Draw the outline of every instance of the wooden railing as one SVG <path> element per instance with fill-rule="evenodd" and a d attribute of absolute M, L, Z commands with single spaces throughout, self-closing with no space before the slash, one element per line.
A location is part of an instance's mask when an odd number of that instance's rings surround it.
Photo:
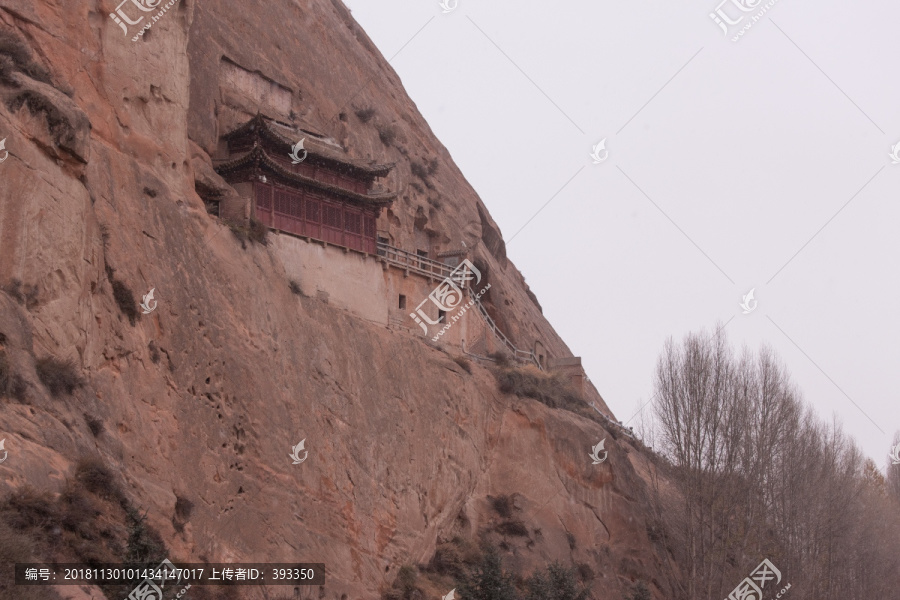
<path fill-rule="evenodd" d="M 394 247 L 379 241 L 377 245 L 377 253 L 385 262 L 406 270 L 439 280 L 449 277 L 455 267 Z M 544 370 L 534 352 L 518 349 L 498 327 L 477 296 L 471 288 L 467 287 L 468 292 L 488 326 L 495 336 L 512 354 L 515 359 L 532 363 L 539 369 Z"/>
<path fill-rule="evenodd" d="M 437 261 L 392 246 L 378 241 L 377 246 L 377 253 L 384 261 L 397 267 L 423 275 L 432 279 L 444 279 L 450 275 L 454 267 L 449 266 Z"/>
<path fill-rule="evenodd" d="M 483 318 L 497 339 L 512 353 L 515 359 L 533 363 L 538 369 L 543 370 L 542 366 L 533 351 L 527 351 L 516 348 L 506 335 L 500 330 L 475 293 L 469 288 L 469 293 Z"/>

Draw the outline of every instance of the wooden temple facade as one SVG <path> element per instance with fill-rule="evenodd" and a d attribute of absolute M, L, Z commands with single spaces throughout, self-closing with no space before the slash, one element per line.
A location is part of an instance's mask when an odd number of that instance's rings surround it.
<path fill-rule="evenodd" d="M 299 132 L 258 115 L 222 138 L 227 147 L 228 157 L 215 166 L 215 170 L 231 185 L 249 194 L 251 201 L 250 215 L 271 228 L 282 232 L 373 255 L 377 252 L 376 222 L 382 208 L 391 204 L 397 194 L 375 188 L 376 180 L 388 175 L 393 165 L 370 165 L 343 156 L 339 149 L 329 147 L 328 143 L 307 132 Z M 290 156 L 293 145 L 300 141 L 289 136 L 304 138 L 305 149 L 298 155 L 304 159 L 297 164 Z"/>

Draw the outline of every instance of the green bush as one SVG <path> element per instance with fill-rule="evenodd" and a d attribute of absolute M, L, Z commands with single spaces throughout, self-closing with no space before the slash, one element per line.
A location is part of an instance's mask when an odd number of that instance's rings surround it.
<path fill-rule="evenodd" d="M 452 540 L 439 545 L 430 564 L 431 570 L 442 575 L 449 575 L 458 579 L 464 576 L 467 568 L 471 568 L 478 564 L 481 559 L 481 552 L 474 543 L 456 535 Z"/>
<path fill-rule="evenodd" d="M 494 549 L 489 548 L 484 554 L 480 563 L 476 568 L 462 578 L 458 586 L 459 597 L 466 600 L 516 600 L 517 596 L 512 576 L 503 571 L 501 559 Z"/>
<path fill-rule="evenodd" d="M 553 563 L 544 571 L 537 571 L 527 580 L 528 593 L 525 600 L 585 600 L 589 595 L 589 588 L 585 587 L 579 590 L 576 584 L 575 570 L 566 568 L 557 563 Z"/>
<path fill-rule="evenodd" d="M 634 587 L 631 595 L 626 594 L 623 596 L 624 600 L 653 600 L 652 595 L 647 585 L 644 581 L 639 581 Z"/>
<path fill-rule="evenodd" d="M 127 515 L 129 534 L 126 553 L 126 562 L 140 563 L 155 566 L 165 558 L 165 545 L 158 533 L 148 527 L 145 523 L 146 515 L 140 515 L 134 508 L 127 508 Z"/>

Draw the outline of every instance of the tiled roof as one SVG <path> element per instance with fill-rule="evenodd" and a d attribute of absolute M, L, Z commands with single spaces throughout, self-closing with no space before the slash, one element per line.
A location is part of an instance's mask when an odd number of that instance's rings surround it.
<path fill-rule="evenodd" d="M 353 172 L 370 177 L 383 177 L 389 173 L 395 164 L 377 164 L 347 157 L 337 144 L 311 132 L 281 124 L 257 114 L 254 118 L 221 137 L 229 142 L 247 138 L 265 139 L 270 142 L 283 147 L 285 152 L 289 152 L 292 146 L 304 138 L 304 148 L 315 162 L 329 163 L 340 170 Z"/>
<path fill-rule="evenodd" d="M 362 194 L 297 173 L 287 169 L 268 154 L 261 144 L 257 140 L 251 150 L 243 154 L 221 162 L 214 167 L 216 172 L 222 176 L 247 170 L 258 170 L 267 172 L 289 184 L 302 185 L 322 190 L 337 196 L 363 204 L 383 206 L 391 203 L 397 194 L 393 192 L 387 192 L 375 194 Z"/>

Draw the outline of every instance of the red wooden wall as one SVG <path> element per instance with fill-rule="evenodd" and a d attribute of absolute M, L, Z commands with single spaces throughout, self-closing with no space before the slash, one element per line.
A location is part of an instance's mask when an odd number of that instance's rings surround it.
<path fill-rule="evenodd" d="M 326 199 L 322 196 L 314 193 L 254 182 L 254 192 L 256 207 L 256 218 L 271 228 L 300 236 L 312 238 L 332 244 L 372 254 L 376 254 L 376 209 L 362 209 Z"/>

